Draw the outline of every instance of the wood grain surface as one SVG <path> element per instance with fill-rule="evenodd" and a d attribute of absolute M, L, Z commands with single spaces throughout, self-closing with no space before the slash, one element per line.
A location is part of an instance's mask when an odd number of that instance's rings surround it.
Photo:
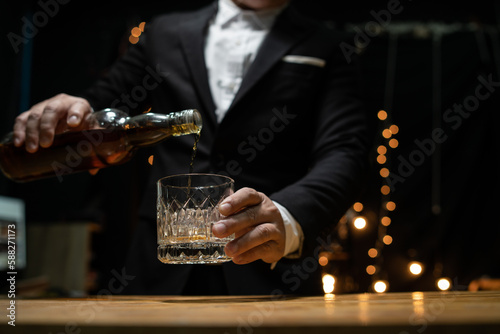
<path fill-rule="evenodd" d="M 4 315 L 0 328 L 0 333 L 72 333 L 76 334 L 89 333 L 293 333 L 393 333 L 398 334 L 419 333 L 500 333 L 500 292 L 467 292 L 452 291 L 448 292 L 429 292 L 331 295 L 308 297 L 278 296 L 217 296 L 213 297 L 157 296 L 108 296 L 65 299 L 16 299 L 16 327 L 9 326 Z M 9 299 L 0 299 L 0 307 L 5 314 Z"/>

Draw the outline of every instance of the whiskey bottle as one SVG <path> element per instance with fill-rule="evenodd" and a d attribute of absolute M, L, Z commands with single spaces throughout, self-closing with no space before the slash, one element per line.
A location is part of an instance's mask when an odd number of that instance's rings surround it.
<path fill-rule="evenodd" d="M 13 143 L 13 133 L 7 134 L 0 142 L 0 168 L 5 176 L 16 182 L 25 182 L 50 177 L 57 177 L 61 182 L 64 175 L 121 164 L 130 160 L 139 148 L 154 145 L 170 137 L 191 134 L 199 134 L 202 127 L 202 121 L 200 113 L 195 109 L 179 111 L 168 114 L 146 113 L 131 117 L 118 109 L 105 109 L 89 114 L 83 121 L 86 129 L 81 131 L 68 131 L 55 135 L 53 143 L 50 147 L 44 148 L 40 147 L 36 152 L 32 153 L 27 152 L 24 146 L 16 147 Z"/>

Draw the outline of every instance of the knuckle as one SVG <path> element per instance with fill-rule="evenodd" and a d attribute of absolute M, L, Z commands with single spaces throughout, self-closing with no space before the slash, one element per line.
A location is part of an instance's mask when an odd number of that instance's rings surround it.
<path fill-rule="evenodd" d="M 28 115 L 29 117 L 28 112 L 24 112 L 22 113 L 15 118 L 15 123 L 21 124 L 25 123 L 25 120 L 26 122 Z"/>
<path fill-rule="evenodd" d="M 256 227 L 260 239 L 263 240 L 271 240 L 272 234 L 273 234 L 270 227 L 268 225 L 264 225 L 262 224 Z"/>
<path fill-rule="evenodd" d="M 36 143 L 38 142 L 38 134 L 34 133 L 30 131 L 26 132 L 26 140 Z"/>
<path fill-rule="evenodd" d="M 71 103 L 69 107 L 68 112 L 70 114 L 83 114 L 87 112 L 90 112 L 92 109 L 89 102 L 85 99 L 84 98 L 74 97 L 74 99 Z"/>
<path fill-rule="evenodd" d="M 262 249 L 266 254 L 272 252 L 273 248 L 273 243 L 271 242 L 267 242 L 263 244 L 262 245 Z"/>
<path fill-rule="evenodd" d="M 281 216 L 281 214 L 278 208 L 278 207 L 273 204 L 274 205 L 270 205 L 268 209 L 269 210 L 269 214 L 274 217 L 275 216 L 279 216 L 277 215 Z"/>
<path fill-rule="evenodd" d="M 242 189 L 251 196 L 259 196 L 259 192 L 258 192 L 254 189 L 252 188 L 246 187 Z"/>
<path fill-rule="evenodd" d="M 260 257 L 263 261 L 267 263 L 271 263 L 277 261 L 281 257 L 277 255 L 275 247 L 275 243 L 271 242 L 267 242 L 267 243 L 261 245 L 260 250 L 259 248 Z"/>
<path fill-rule="evenodd" d="M 39 129 L 42 131 L 52 131 L 54 129 L 54 125 L 51 123 L 45 122 L 41 122 L 39 126 Z"/>
<path fill-rule="evenodd" d="M 60 104 L 61 103 L 57 100 L 53 100 L 53 101 L 48 102 L 45 107 L 43 112 L 46 113 L 52 113 L 56 111 Z"/>
<path fill-rule="evenodd" d="M 254 191 L 253 197 L 254 195 L 255 197 L 260 199 L 260 202 L 264 202 L 265 198 L 266 200 L 266 195 L 261 192 L 259 192 L 255 190 Z"/>
<path fill-rule="evenodd" d="M 28 121 L 38 121 L 41 117 L 42 116 L 38 113 L 30 113 L 28 116 Z"/>
<path fill-rule="evenodd" d="M 254 207 L 250 207 L 245 210 L 245 214 L 247 215 L 248 220 L 253 223 L 256 222 L 257 218 L 257 209 Z"/>
<path fill-rule="evenodd" d="M 86 100 L 79 98 L 75 98 L 70 107 L 69 111 L 72 112 L 76 113 L 81 111 L 82 109 L 83 108 L 81 107 L 90 109 L 90 105 Z"/>
<path fill-rule="evenodd" d="M 262 257 L 260 254 L 262 249 L 254 248 L 247 251 L 239 256 L 239 263 L 244 264 L 252 262 Z"/>
<path fill-rule="evenodd" d="M 77 98 L 77 101 L 85 106 L 90 107 L 90 104 L 87 100 L 83 98 Z"/>

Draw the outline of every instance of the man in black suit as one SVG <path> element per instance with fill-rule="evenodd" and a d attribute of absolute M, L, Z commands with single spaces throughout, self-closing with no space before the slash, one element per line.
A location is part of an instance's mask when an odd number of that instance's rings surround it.
<path fill-rule="evenodd" d="M 214 226 L 214 234 L 221 237 L 235 233 L 237 237 L 225 250 L 234 261 L 218 266 L 186 265 L 163 265 L 156 258 L 155 183 L 160 177 L 187 172 L 193 143 L 189 136 L 174 138 L 154 147 L 155 162 L 150 171 L 138 225 L 125 272 L 135 278 L 127 283 L 126 293 L 153 294 L 245 294 L 318 293 L 319 272 L 317 262 L 318 250 L 329 242 L 322 232 L 338 221 L 360 190 L 366 165 L 366 124 L 355 62 L 345 59 L 339 46 L 347 36 L 303 16 L 286 0 L 220 0 L 195 12 L 162 15 L 148 24 L 143 36 L 111 70 L 109 74 L 80 97 L 60 95 L 40 103 L 18 117 L 14 129 L 16 145 L 25 145 L 28 151 L 50 146 L 56 129 L 78 126 L 82 118 L 94 108 L 133 106 L 135 112 L 143 111 L 145 101 L 156 112 L 165 113 L 191 108 L 199 109 L 203 118 L 203 127 L 195 163 L 195 171 L 227 174 L 234 179 L 238 191 L 226 200 L 219 210 L 228 217 Z M 148 95 L 131 101 L 137 87 Z"/>

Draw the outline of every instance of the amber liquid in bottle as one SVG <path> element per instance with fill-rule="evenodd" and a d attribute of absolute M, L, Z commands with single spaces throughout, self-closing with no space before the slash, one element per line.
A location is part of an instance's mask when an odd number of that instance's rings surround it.
<path fill-rule="evenodd" d="M 56 175 L 60 177 L 69 174 L 80 171 L 106 167 L 113 164 L 117 164 L 125 160 L 128 154 L 123 141 L 124 131 L 89 130 L 85 132 L 72 132 L 56 135 L 52 146 L 48 148 L 40 148 L 34 153 L 27 152 L 24 146 L 19 147 L 15 147 L 12 141 L 5 143 L 0 143 L 0 154 L 3 160 L 2 170 L 6 176 L 19 182 L 24 182 Z M 123 147 L 121 151 L 113 150 L 113 154 L 100 153 L 106 151 L 106 147 L 112 148 Z M 92 142 L 90 138 L 101 138 L 99 141 L 100 148 L 96 151 L 96 145 Z"/>
<path fill-rule="evenodd" d="M 137 148 L 152 145 L 165 138 L 183 135 L 187 133 L 200 133 L 198 127 L 194 124 L 171 125 L 166 128 L 136 127 L 128 129 L 96 129 L 62 133 L 55 136 L 53 144 L 47 148 L 40 148 L 34 153 L 27 152 L 24 146 L 16 147 L 11 140 L 5 140 L 0 143 L 0 149 L 1 169 L 6 176 L 18 182 L 25 182 L 43 178 L 57 176 L 61 182 L 63 176 L 74 173 L 94 169 L 99 169 L 129 161 Z"/>

